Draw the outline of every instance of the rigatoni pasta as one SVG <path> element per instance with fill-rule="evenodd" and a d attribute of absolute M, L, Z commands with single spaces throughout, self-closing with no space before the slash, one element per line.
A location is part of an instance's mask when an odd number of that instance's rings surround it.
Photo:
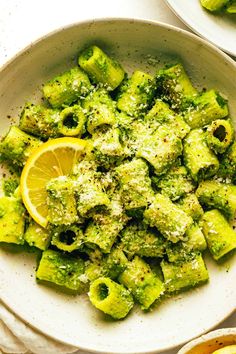
<path fill-rule="evenodd" d="M 136 68 L 129 76 L 123 67 L 96 45 L 86 48 L 79 54 L 78 65 L 51 79 L 43 85 L 44 103 L 26 103 L 20 115 L 19 126 L 12 126 L 0 143 L 1 160 L 9 165 L 14 174 L 4 188 L 5 196 L 0 198 L 0 244 L 28 245 L 40 255 L 36 272 L 36 278 L 39 285 L 48 285 L 73 294 L 88 293 L 91 303 L 98 309 L 116 319 L 122 319 L 130 312 L 135 302 L 145 312 L 164 299 L 165 294 L 177 293 L 208 281 L 209 276 L 204 260 L 204 252 L 207 247 L 217 262 L 236 248 L 235 233 L 230 225 L 236 213 L 236 148 L 233 125 L 230 119 L 227 100 L 215 89 L 198 92 L 182 64 L 176 63 L 157 70 L 155 75 Z M 48 166 L 40 153 L 46 146 L 50 157 Z M 53 147 L 66 142 L 66 147 L 61 154 L 56 154 Z M 35 217 L 35 210 L 44 217 L 45 223 Z M 25 196 L 25 187 L 28 193 L 22 204 L 21 195 Z M 75 144 L 78 149 L 75 154 L 71 146 Z M 23 181 L 27 171 L 27 188 Z M 37 188 L 43 196 L 33 193 Z M 29 197 L 33 208 L 29 208 Z M 20 172 L 21 182 L 18 188 Z"/>

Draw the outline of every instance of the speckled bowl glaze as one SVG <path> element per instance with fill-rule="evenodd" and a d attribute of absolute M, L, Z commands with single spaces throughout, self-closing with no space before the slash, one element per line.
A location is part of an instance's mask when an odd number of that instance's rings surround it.
<path fill-rule="evenodd" d="M 211 354 L 216 350 L 227 346 L 230 345 L 236 344 L 236 328 L 226 328 L 224 329 L 216 330 L 208 333 L 200 337 L 195 339 L 187 344 L 182 348 L 180 350 L 177 354 Z"/>
<path fill-rule="evenodd" d="M 34 279 L 36 263 L 35 255 L 31 253 L 12 253 L 2 248 L 0 252 L 0 299 L 14 312 L 32 326 L 58 340 L 92 352 L 113 354 L 117 353 L 161 353 L 165 350 L 182 344 L 208 331 L 219 323 L 235 309 L 236 295 L 235 281 L 236 277 L 236 256 L 221 265 L 217 265 L 209 256 L 205 257 L 211 280 L 207 285 L 165 300 L 149 313 L 144 313 L 136 306 L 128 317 L 122 321 L 110 321 L 91 305 L 87 296 L 74 297 L 60 293 L 36 283 Z M 77 23 L 52 33 L 29 46 L 3 68 L 0 73 L 0 114 L 1 118 L 0 133 L 6 132 L 9 122 L 8 116 L 17 117 L 25 101 L 37 102 L 41 96 L 40 90 L 42 83 L 75 64 L 78 52 L 88 44 L 95 43 L 117 59 L 130 72 L 136 69 L 153 72 L 167 63 L 182 62 L 191 78 L 197 87 L 216 88 L 229 99 L 229 104 L 232 117 L 236 117 L 236 64 L 227 56 L 205 41 L 192 34 L 168 25 L 149 21 L 128 19 L 106 19 Z"/>

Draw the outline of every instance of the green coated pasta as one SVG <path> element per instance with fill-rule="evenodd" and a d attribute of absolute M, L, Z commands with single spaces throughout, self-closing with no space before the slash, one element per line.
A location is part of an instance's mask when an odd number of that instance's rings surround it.
<path fill-rule="evenodd" d="M 126 269 L 128 262 L 128 260 L 120 244 L 118 244 L 118 245 L 112 248 L 111 251 L 107 257 L 105 261 L 105 265 L 106 273 L 109 277 L 113 279 L 117 279 L 122 272 Z"/>
<path fill-rule="evenodd" d="M 98 213 L 94 215 L 93 219 L 88 225 L 85 231 L 85 243 L 90 245 L 96 245 L 105 253 L 110 253 L 112 247 L 118 235 L 125 225 L 128 219 L 126 215 L 123 214 L 122 206 L 118 200 L 112 200 L 110 204 L 109 211 L 106 213 Z"/>
<path fill-rule="evenodd" d="M 194 221 L 199 221 L 199 219 L 203 216 L 204 212 L 202 207 L 198 200 L 197 196 L 193 193 L 191 193 L 178 200 L 178 206 L 188 215 L 192 217 Z"/>
<path fill-rule="evenodd" d="M 222 9 L 225 5 L 229 4 L 229 0 L 201 0 L 201 5 L 205 8 L 210 11 L 218 11 Z"/>
<path fill-rule="evenodd" d="M 55 246 L 60 250 L 67 252 L 72 252 L 80 248 L 81 246 L 84 242 L 84 234 L 82 229 L 78 224 L 74 224 L 69 226 L 62 225 L 54 227 L 50 230 L 51 238 L 51 244 Z"/>
<path fill-rule="evenodd" d="M 60 112 L 60 120 L 58 124 L 58 132 L 60 135 L 67 136 L 74 136 L 79 137 L 85 132 L 85 128 L 86 118 L 83 111 L 82 107 L 79 105 L 74 105 L 70 107 L 67 107 Z"/>
<path fill-rule="evenodd" d="M 152 180 L 155 184 L 157 188 L 161 190 L 161 193 L 165 195 L 171 199 L 173 201 L 177 200 L 187 194 L 192 192 L 195 188 L 195 186 L 191 178 L 190 178 L 186 169 L 184 166 L 179 166 L 175 167 L 175 166 L 169 170 L 166 175 L 160 177 L 160 179 L 154 177 Z"/>
<path fill-rule="evenodd" d="M 230 179 L 232 179 L 233 182 L 235 182 L 236 172 L 236 143 L 235 140 L 232 144 L 220 158 L 220 166 L 218 171 L 218 175 L 223 178 Z"/>
<path fill-rule="evenodd" d="M 184 159 L 185 165 L 189 171 L 192 178 L 196 182 L 200 180 L 209 178 L 215 175 L 219 168 L 219 162 L 215 154 L 211 151 L 207 145 L 205 136 L 205 132 L 201 129 L 193 129 L 187 136 L 184 141 L 183 150 Z"/>
<path fill-rule="evenodd" d="M 121 319 L 125 317 L 129 312 L 133 306 L 134 302 L 129 290 L 128 290 L 122 285 L 117 283 L 110 279 L 106 277 L 102 277 L 97 279 L 91 284 L 89 292 L 89 296 L 90 300 L 95 307 L 114 318 L 115 319 Z"/>
<path fill-rule="evenodd" d="M 212 122 L 210 126 L 208 126 L 206 133 L 206 140 L 209 147 L 217 154 L 217 153 L 221 154 L 225 152 L 232 142 L 234 138 L 234 132 L 232 124 L 229 120 L 223 120 L 219 119 Z"/>
<path fill-rule="evenodd" d="M 104 257 L 101 251 L 97 248 L 93 249 L 89 248 L 85 249 L 85 253 L 89 256 L 89 260 L 85 262 L 85 267 L 86 265 L 85 271 L 85 275 L 88 279 L 91 282 L 99 278 L 104 276 L 108 276 L 107 269 Z"/>
<path fill-rule="evenodd" d="M 10 162 L 14 166 L 23 167 L 26 161 L 36 147 L 37 148 L 42 143 L 39 139 L 35 138 L 28 134 L 22 131 L 16 126 L 11 126 L 8 132 L 1 142 L 0 145 L 0 150 L 1 156 L 4 161 Z"/>
<path fill-rule="evenodd" d="M 229 112 L 227 99 L 221 96 L 217 88 L 196 90 L 182 64 L 168 65 L 154 75 L 150 72 L 140 71 L 160 61 L 147 56 L 130 76 L 116 61 L 95 45 L 89 43 L 79 54 L 77 65 L 51 79 L 42 86 L 42 97 L 34 103 L 23 103 L 18 125 L 11 126 L 7 134 L 1 138 L 0 157 L 3 167 L 0 190 L 5 196 L 0 198 L 0 247 L 5 253 L 8 249 L 32 251 L 37 255 L 36 279 L 39 284 L 46 285 L 73 295 L 85 293 L 96 308 L 118 321 L 128 315 L 135 303 L 144 311 L 153 310 L 159 303 L 172 295 L 207 282 L 209 277 L 203 257 L 209 250 L 215 260 L 225 261 L 236 249 L 236 235 L 233 224 L 236 211 L 236 146 L 233 124 Z M 222 11 L 233 11 L 235 0 L 225 5 L 218 0 L 208 0 L 208 6 L 222 6 Z M 138 55 L 129 51 L 132 58 Z"/>
<path fill-rule="evenodd" d="M 135 299 L 141 306 L 142 310 L 148 310 L 151 305 L 163 294 L 164 290 L 164 286 L 162 282 L 155 273 L 153 273 L 150 267 L 141 257 L 135 256 L 133 260 L 127 264 L 127 266 L 123 273 L 119 277 L 119 281 L 127 287 L 131 292 Z"/>
<path fill-rule="evenodd" d="M 130 257 L 137 255 L 147 257 L 158 257 L 162 258 L 165 253 L 165 248 L 166 242 L 165 240 L 157 230 L 153 228 L 149 228 L 146 224 L 142 223 L 132 222 L 124 228 L 121 233 L 121 239 L 123 247 L 124 252 Z"/>
<path fill-rule="evenodd" d="M 27 103 L 21 113 L 19 125 L 20 129 L 28 133 L 36 136 L 43 139 L 47 139 L 51 137 L 55 138 L 61 135 L 58 130 L 58 125 L 61 120 L 60 114 L 59 110 L 55 110 L 50 108 L 47 108 L 41 105 L 35 105 L 31 103 Z"/>
<path fill-rule="evenodd" d="M 226 13 L 231 14 L 236 14 L 236 1 L 234 0 L 231 2 L 233 3 L 229 3 L 226 8 Z"/>
<path fill-rule="evenodd" d="M 209 124 L 213 121 L 217 119 L 221 119 L 227 117 L 229 113 L 228 108 L 227 102 L 219 93 L 214 90 L 210 90 L 203 93 L 195 98 L 191 105 L 188 109 L 184 115 L 184 118 L 187 123 L 192 129 L 199 128 L 203 127 Z"/>
<path fill-rule="evenodd" d="M 152 129 L 156 129 L 157 128 L 161 125 L 166 125 L 169 129 L 174 131 L 177 136 L 182 139 L 185 137 L 190 130 L 190 128 L 188 125 L 180 115 L 178 115 L 171 109 L 170 108 L 168 104 L 159 99 L 156 99 L 155 103 L 151 109 L 148 113 L 144 118 L 147 123 Z"/>
<path fill-rule="evenodd" d="M 187 230 L 193 223 L 193 219 L 184 212 L 178 205 L 173 203 L 169 198 L 161 194 L 156 194 L 154 200 L 150 206 L 145 210 L 144 215 L 145 222 L 147 222 L 150 226 L 155 227 L 160 231 L 162 235 L 172 242 L 175 243 L 180 240 L 185 239 L 185 234 Z"/>
<path fill-rule="evenodd" d="M 136 156 L 138 150 L 142 144 L 143 140 L 145 136 L 149 136 L 150 140 L 153 133 L 153 130 L 149 128 L 147 124 L 145 124 L 144 120 L 140 118 L 141 119 L 137 119 L 131 116 L 132 120 L 128 125 L 129 126 L 122 127 L 120 128 L 121 134 L 120 136 L 122 144 L 124 148 L 125 155 L 132 158 Z"/>
<path fill-rule="evenodd" d="M 166 287 L 167 292 L 174 293 L 197 286 L 208 281 L 209 277 L 204 261 L 200 253 L 196 255 L 183 262 L 170 263 L 163 260 L 161 263 L 161 266 L 164 277 L 164 283 Z"/>
<path fill-rule="evenodd" d="M 173 109 L 181 110 L 190 104 L 187 102 L 197 95 L 197 91 L 193 86 L 182 64 L 177 64 L 170 67 L 165 68 L 158 71 L 156 78 L 157 82 L 158 93 L 162 100 L 167 101 Z"/>
<path fill-rule="evenodd" d="M 77 210 L 80 216 L 85 217 L 92 216 L 93 213 L 105 210 L 109 207 L 110 201 L 106 193 L 104 192 L 96 171 L 96 164 L 92 161 L 83 160 L 74 167 L 73 176 L 74 181 L 75 191 L 77 202 Z"/>
<path fill-rule="evenodd" d="M 106 270 L 104 267 L 104 263 L 102 262 L 93 262 L 87 261 L 86 264 L 85 276 L 86 276 L 89 282 L 93 282 L 95 280 L 99 278 L 108 275 L 106 274 Z"/>
<path fill-rule="evenodd" d="M 32 220 L 31 221 L 29 225 L 24 234 L 24 239 L 29 245 L 30 246 L 35 247 L 43 251 L 47 249 L 49 245 L 51 240 L 51 236 L 49 230 L 42 227 Z"/>
<path fill-rule="evenodd" d="M 47 216 L 49 223 L 56 225 L 69 225 L 73 223 L 78 222 L 79 220 L 77 213 L 75 194 L 75 189 L 74 185 L 73 180 L 65 176 L 61 176 L 50 180 L 46 187 L 47 192 L 47 196 L 48 216 Z"/>
<path fill-rule="evenodd" d="M 205 237 L 207 241 L 208 247 L 212 255 L 215 260 L 219 260 L 228 253 L 236 248 L 236 234 L 225 218 L 218 210 L 214 209 L 206 212 L 203 217 L 202 227 Z"/>
<path fill-rule="evenodd" d="M 203 233 L 201 228 L 200 228 L 198 224 L 194 224 L 186 231 L 187 241 L 185 242 L 185 246 L 189 249 L 202 252 L 207 249 L 207 244 Z"/>
<path fill-rule="evenodd" d="M 151 164 L 155 170 L 155 174 L 160 175 L 165 173 L 182 153 L 182 143 L 180 138 L 173 132 L 167 127 L 161 126 L 158 130 L 151 134 L 147 134 L 143 136 L 137 151 L 137 157 L 141 157 Z"/>
<path fill-rule="evenodd" d="M 92 152 L 97 163 L 107 169 L 119 163 L 126 157 L 126 153 L 120 141 L 120 130 L 117 128 L 110 128 L 102 134 L 98 133 L 93 134 L 92 145 Z"/>
<path fill-rule="evenodd" d="M 219 209 L 228 219 L 233 220 L 235 215 L 236 207 L 236 186 L 229 184 L 227 184 L 212 180 L 202 181 L 199 185 L 198 190 L 197 188 L 196 194 L 201 204 L 210 209 Z"/>
<path fill-rule="evenodd" d="M 13 196 L 11 197 L 4 196 L 0 198 L 0 227 L 1 231 L 0 236 L 0 242 L 9 243 L 20 244 L 24 244 L 24 238 L 25 216 L 25 210 L 20 200 Z"/>
<path fill-rule="evenodd" d="M 63 289 L 68 290 L 75 294 L 81 293 L 85 291 L 87 287 L 87 281 L 84 276 L 85 267 L 84 265 L 84 261 L 80 258 L 71 257 L 53 250 L 48 249 L 42 253 L 42 257 L 39 264 L 38 268 L 36 272 L 36 277 L 38 281 L 48 285 L 56 285 Z"/>
<path fill-rule="evenodd" d="M 2 185 L 3 191 L 5 196 L 10 196 L 14 195 L 14 194 L 16 190 L 19 186 L 19 181 L 20 183 L 18 176 L 17 177 L 16 175 L 12 177 L 4 180 L 2 181 Z"/>
<path fill-rule="evenodd" d="M 115 102 L 111 98 L 108 93 L 104 88 L 99 88 L 92 91 L 83 102 L 84 111 L 87 117 L 87 129 L 90 134 L 92 134 L 99 128 L 105 128 L 110 126 L 114 126 L 116 123 L 116 119 Z"/>
<path fill-rule="evenodd" d="M 113 90 L 118 87 L 124 78 L 125 74 L 124 70 L 118 62 L 111 58 L 98 47 L 93 45 L 84 50 L 80 55 L 78 59 L 79 64 L 91 78 L 93 80 L 97 83 L 103 84 L 109 90 Z"/>
<path fill-rule="evenodd" d="M 186 241 L 182 242 L 179 242 L 173 245 L 174 244 L 170 244 L 166 247 L 166 251 L 168 258 L 169 262 L 177 262 L 189 259 L 192 255 L 194 253 L 196 253 L 196 251 L 202 252 L 207 248 L 207 244 L 203 233 L 201 229 L 197 224 L 193 224 L 186 232 Z"/>
<path fill-rule="evenodd" d="M 147 164 L 141 159 L 133 159 L 132 161 L 124 163 L 115 169 L 120 185 L 121 192 L 121 196 L 126 212 L 131 216 L 139 216 L 144 210 L 146 208 L 149 201 L 153 196 L 153 191 L 151 187 L 151 180 L 149 177 Z"/>
<path fill-rule="evenodd" d="M 43 94 L 53 108 L 58 108 L 62 107 L 66 105 L 70 105 L 75 102 L 79 99 L 83 99 L 90 91 L 92 88 L 88 77 L 86 73 L 78 67 L 75 67 L 65 72 L 49 81 L 43 85 Z"/>
<path fill-rule="evenodd" d="M 117 108 L 121 111 L 126 113 L 131 116 L 138 117 L 146 112 L 149 108 L 152 101 L 154 97 L 156 87 L 154 78 L 150 75 L 146 73 L 139 71 L 135 71 L 129 79 L 121 86 L 117 101 Z"/>

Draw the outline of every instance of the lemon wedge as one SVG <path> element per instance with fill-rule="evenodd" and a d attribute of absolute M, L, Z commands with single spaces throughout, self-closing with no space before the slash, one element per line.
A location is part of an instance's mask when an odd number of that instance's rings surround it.
<path fill-rule="evenodd" d="M 38 148 L 34 150 L 33 154 L 28 159 L 23 169 L 20 182 L 20 189 L 23 202 L 30 215 L 37 223 L 43 227 L 46 227 L 48 222 L 47 218 L 48 210 L 46 200 L 47 200 L 46 185 L 49 180 L 60 176 L 69 175 L 75 163 L 84 155 L 86 146 L 87 145 L 86 141 L 78 138 L 63 137 L 49 141 L 43 144 Z"/>

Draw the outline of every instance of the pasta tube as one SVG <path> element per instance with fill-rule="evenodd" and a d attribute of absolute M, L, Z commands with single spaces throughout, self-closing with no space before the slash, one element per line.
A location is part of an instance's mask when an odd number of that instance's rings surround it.
<path fill-rule="evenodd" d="M 36 105 L 29 103 L 25 105 L 25 106 L 21 114 L 20 119 L 19 125 L 20 129 L 28 133 L 39 137 L 43 139 L 54 138 L 60 136 L 58 129 L 58 125 L 61 119 L 59 111 L 49 108 L 47 108 L 41 105 Z"/>
<path fill-rule="evenodd" d="M 213 152 L 209 148 L 206 143 L 205 138 L 205 132 L 201 129 L 195 129 L 190 132 L 185 139 L 183 149 L 184 159 L 185 165 L 189 171 L 194 181 L 198 181 L 202 179 L 206 179 L 211 177 L 215 175 L 219 168 L 219 162 L 217 158 Z"/>
<path fill-rule="evenodd" d="M 206 140 L 208 145 L 216 154 L 219 153 L 221 154 L 225 152 L 232 142 L 234 138 L 234 132 L 233 127 L 230 121 L 228 120 L 216 120 L 211 123 L 211 125 L 207 127 L 206 136 Z"/>
<path fill-rule="evenodd" d="M 92 144 L 92 148 L 91 150 L 94 156 L 97 163 L 107 169 L 112 166 L 122 161 L 125 157 L 125 153 L 123 147 L 120 142 L 120 130 L 117 128 L 110 128 L 101 135 L 101 133 L 93 134 Z"/>
<path fill-rule="evenodd" d="M 49 230 L 42 227 L 32 220 L 29 225 L 24 235 L 24 238 L 27 243 L 31 246 L 38 248 L 41 250 L 45 250 L 48 248 L 51 238 L 51 236 Z"/>
<path fill-rule="evenodd" d="M 97 46 L 91 46 L 83 51 L 80 55 L 78 59 L 79 64 L 91 78 L 93 80 L 97 83 L 101 83 L 106 86 L 107 90 L 113 90 L 118 87 L 124 78 L 125 74 L 124 70 L 118 62 L 112 59 Z"/>
<path fill-rule="evenodd" d="M 218 11 L 222 9 L 223 7 L 229 3 L 229 0 L 201 0 L 201 5 L 205 8 L 210 11 Z"/>
<path fill-rule="evenodd" d="M 26 161 L 36 147 L 37 148 L 42 142 L 38 139 L 33 137 L 20 130 L 17 126 L 11 126 L 8 132 L 1 142 L 0 146 L 0 150 L 2 157 L 4 161 L 11 162 L 13 166 L 23 167 Z"/>
<path fill-rule="evenodd" d="M 80 216 L 85 217 L 90 217 L 96 212 L 98 213 L 107 209 L 110 205 L 110 201 L 107 195 L 103 190 L 102 185 L 98 177 L 96 170 L 96 165 L 94 161 L 90 161 L 84 160 L 74 166 L 73 177 L 77 202 L 77 209 Z"/>
<path fill-rule="evenodd" d="M 117 101 L 117 108 L 121 111 L 126 113 L 131 116 L 138 117 L 146 112 L 150 106 L 154 96 L 156 87 L 154 78 L 150 75 L 146 73 L 139 71 L 135 71 L 131 77 L 121 86 Z"/>
<path fill-rule="evenodd" d="M 147 223 L 151 226 L 155 226 L 161 233 L 164 236 L 169 240 L 174 243 L 178 241 L 186 238 L 185 234 L 187 230 L 193 223 L 193 219 L 184 212 L 180 207 L 173 203 L 171 201 L 169 198 L 161 194 L 156 194 L 153 203 L 145 210 L 144 214 L 144 218 Z"/>
<path fill-rule="evenodd" d="M 112 200 L 110 204 L 109 210 L 105 213 L 99 213 L 93 216 L 93 220 L 89 223 L 85 231 L 85 241 L 88 245 L 92 246 L 96 245 L 100 247 L 101 251 L 105 253 L 109 253 L 118 235 L 123 228 L 126 223 L 128 219 L 126 215 L 123 215 L 122 211 L 122 206 L 117 204 L 117 203 L 121 204 L 115 200 Z"/>
<path fill-rule="evenodd" d="M 192 217 L 194 221 L 199 221 L 199 219 L 203 216 L 204 212 L 198 200 L 198 199 L 194 193 L 191 193 L 178 200 L 178 206 L 188 215 Z"/>
<path fill-rule="evenodd" d="M 117 283 L 110 279 L 106 277 L 102 277 L 97 279 L 91 284 L 89 292 L 89 297 L 92 304 L 97 308 L 107 314 L 108 314 L 115 319 L 121 319 L 126 316 L 133 306 L 134 302 L 129 290 L 128 290 L 122 285 Z"/>
<path fill-rule="evenodd" d="M 25 210 L 20 200 L 14 197 L 4 197 L 6 196 L 0 198 L 0 230 L 1 228 L 0 237 L 0 242 L 19 244 L 24 244 L 24 238 L 25 216 Z"/>
<path fill-rule="evenodd" d="M 106 90 L 102 88 L 98 88 L 90 93 L 87 97 L 83 102 L 84 111 L 87 117 L 87 129 L 90 134 L 92 134 L 99 128 L 106 128 L 110 126 L 113 126 L 116 122 L 115 102 L 112 100 Z"/>
<path fill-rule="evenodd" d="M 198 251 L 202 252 L 203 251 L 207 248 L 207 244 L 203 233 L 199 226 L 197 224 L 193 224 L 186 232 L 186 239 L 183 243 L 181 241 L 175 244 L 171 244 L 167 245 L 166 250 L 169 262 L 173 262 L 182 261 L 188 259 L 193 253 L 194 252 Z"/>
<path fill-rule="evenodd" d="M 72 252 L 75 250 L 80 248 L 84 241 L 84 235 L 82 229 L 79 225 L 73 224 L 75 225 L 65 226 L 65 225 L 54 227 L 50 230 L 51 238 L 52 236 L 51 243 L 51 244 L 55 246 L 60 250 L 68 252 Z"/>
<path fill-rule="evenodd" d="M 121 233 L 121 239 L 124 251 L 128 254 L 129 257 L 136 255 L 147 257 L 163 257 L 165 250 L 166 240 L 156 231 L 158 230 L 150 228 L 143 223 L 138 223 L 134 221 L 127 225 Z"/>
<path fill-rule="evenodd" d="M 236 209 L 236 186 L 222 183 L 217 181 L 207 180 L 209 181 L 202 181 L 199 186 L 196 192 L 196 196 L 197 196 L 201 204 L 211 209 L 219 209 L 227 218 L 231 220 L 234 218 Z"/>
<path fill-rule="evenodd" d="M 125 270 L 127 266 L 128 260 L 120 244 L 117 246 L 113 247 L 110 253 L 107 257 L 105 261 L 105 265 L 106 271 L 109 277 L 113 279 L 117 279 L 120 274 Z"/>
<path fill-rule="evenodd" d="M 175 65 L 158 71 L 156 79 L 157 79 L 157 87 L 159 96 L 165 101 L 167 101 L 173 109 L 182 110 L 187 105 L 188 107 L 188 100 L 192 100 L 193 97 L 197 95 L 197 91 L 193 86 L 189 78 L 182 65 L 183 64 L 177 64 Z"/>
<path fill-rule="evenodd" d="M 39 263 L 38 268 L 36 272 L 36 279 L 40 282 L 44 284 L 58 286 L 63 290 L 78 294 L 84 292 L 87 287 L 87 281 L 84 275 L 85 265 L 84 267 L 84 262 L 81 258 L 69 256 L 66 255 L 53 250 L 48 249 L 42 253 L 42 257 Z"/>
<path fill-rule="evenodd" d="M 51 224 L 58 225 L 69 225 L 73 223 L 78 222 L 79 220 L 77 213 L 75 195 L 75 190 L 73 180 L 65 176 L 61 176 L 50 180 L 47 184 L 46 188 L 47 192 L 48 220 Z"/>
<path fill-rule="evenodd" d="M 75 67 L 67 71 L 62 74 L 57 76 L 43 85 L 43 93 L 45 98 L 49 101 L 50 105 L 54 108 L 59 108 L 65 105 L 70 105 L 79 99 L 83 99 L 90 91 L 93 88 L 86 73 L 78 67 Z"/>
<path fill-rule="evenodd" d="M 208 247 L 214 259 L 218 260 L 234 249 L 236 249 L 236 234 L 223 215 L 219 211 L 214 209 L 205 213 L 203 217 L 202 228 L 207 241 Z"/>
<path fill-rule="evenodd" d="M 144 118 L 145 122 L 154 130 L 160 126 L 161 125 L 166 125 L 170 130 L 174 131 L 177 136 L 182 139 L 187 135 L 190 130 L 190 128 L 188 125 L 181 116 L 176 114 L 169 106 L 167 103 L 159 99 L 158 98 L 155 102 L 155 103 L 151 109 L 148 113 Z"/>
<path fill-rule="evenodd" d="M 182 143 L 180 138 L 173 132 L 167 127 L 161 126 L 157 131 L 151 134 L 147 133 L 142 138 L 139 145 L 137 152 L 137 157 L 141 157 L 149 162 L 153 166 L 155 170 L 155 174 L 160 175 L 165 173 L 171 166 L 182 152 Z"/>
<path fill-rule="evenodd" d="M 119 281 L 123 284 L 130 290 L 134 297 L 140 304 L 143 310 L 147 310 L 154 302 L 156 300 L 163 294 L 164 290 L 164 286 L 162 282 L 152 271 L 149 265 L 143 260 L 140 257 L 136 256 L 133 260 L 127 264 L 127 267 L 124 271 L 119 277 Z"/>
<path fill-rule="evenodd" d="M 195 186 L 190 178 L 186 169 L 184 166 L 176 166 L 178 167 L 174 167 L 168 171 L 168 173 L 159 179 L 155 179 L 155 177 L 152 179 L 157 188 L 161 190 L 161 193 L 167 196 L 173 201 L 177 200 L 181 197 L 191 192 L 195 189 Z"/>
<path fill-rule="evenodd" d="M 164 277 L 164 283 L 166 287 L 166 291 L 170 293 L 174 293 L 197 286 L 207 281 L 208 281 L 209 277 L 208 272 L 201 254 L 198 254 L 185 261 L 173 263 L 170 263 L 163 260 L 161 263 L 161 266 Z"/>
<path fill-rule="evenodd" d="M 80 137 L 81 135 L 85 130 L 85 126 L 86 118 L 83 112 L 83 109 L 78 105 L 73 105 L 75 106 L 68 107 L 64 109 L 60 112 L 60 120 L 58 124 L 58 133 L 64 136 L 73 136 Z"/>
<path fill-rule="evenodd" d="M 219 93 L 214 90 L 210 90 L 203 93 L 195 98 L 192 105 L 188 109 L 184 115 L 184 118 L 187 123 L 192 129 L 204 127 L 204 126 L 209 124 L 213 121 L 217 119 L 222 119 L 228 116 L 229 110 L 228 112 L 228 107 L 227 102 Z"/>
<path fill-rule="evenodd" d="M 219 169 L 218 174 L 220 177 L 232 179 L 233 182 L 235 182 L 236 176 L 236 142 L 233 142 L 233 143 L 220 158 L 220 165 Z"/>
<path fill-rule="evenodd" d="M 147 164 L 141 159 L 133 159 L 132 161 L 122 164 L 115 169 L 120 184 L 121 192 L 121 196 L 126 212 L 131 216 L 139 216 L 147 206 L 148 202 L 153 196 L 153 191 L 151 187 L 151 180 L 149 177 L 149 173 Z"/>

